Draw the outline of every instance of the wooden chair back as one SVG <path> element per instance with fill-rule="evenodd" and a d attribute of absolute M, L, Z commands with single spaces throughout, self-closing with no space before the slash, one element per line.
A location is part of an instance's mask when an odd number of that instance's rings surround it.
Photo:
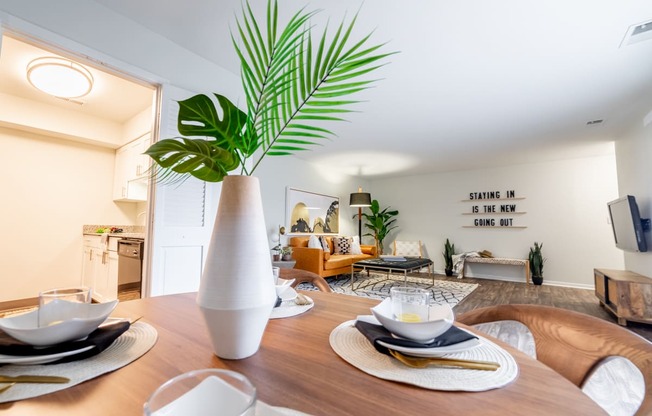
<path fill-rule="evenodd" d="M 393 244 L 393 255 L 399 256 L 423 257 L 421 245 L 421 241 L 405 241 L 395 240 Z"/>
<path fill-rule="evenodd" d="M 645 392 L 643 401 L 635 415 L 652 415 L 652 343 L 622 327 L 595 317 L 572 311 L 547 306 L 511 304 L 512 305 L 499 305 L 468 311 L 456 317 L 457 321 L 469 325 L 507 320 L 522 322 L 531 332 L 535 340 L 537 359 L 553 369 L 581 388 L 593 371 L 603 360 L 616 356 L 627 358 L 641 371 L 645 384 Z"/>

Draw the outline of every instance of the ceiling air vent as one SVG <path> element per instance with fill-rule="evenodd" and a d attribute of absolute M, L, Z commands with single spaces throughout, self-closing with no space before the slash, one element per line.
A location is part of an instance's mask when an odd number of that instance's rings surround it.
<path fill-rule="evenodd" d="M 647 40 L 652 39 L 652 20 L 646 22 L 630 26 L 627 31 L 623 40 L 620 45 L 621 47 Z"/>
<path fill-rule="evenodd" d="M 591 126 L 591 125 L 595 125 L 603 123 L 604 120 L 602 119 L 595 119 L 597 120 L 592 120 L 587 122 L 586 125 Z"/>

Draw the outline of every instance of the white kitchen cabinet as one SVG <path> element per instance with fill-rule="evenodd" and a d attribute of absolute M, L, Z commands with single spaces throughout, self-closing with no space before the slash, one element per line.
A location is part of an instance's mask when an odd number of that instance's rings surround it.
<path fill-rule="evenodd" d="M 93 248 L 88 246 L 84 246 L 83 251 L 82 274 L 82 286 L 92 287 L 94 283 L 94 267 L 95 263 L 92 258 L 93 254 Z"/>
<path fill-rule="evenodd" d="M 114 177 L 113 197 L 114 201 L 133 201 L 138 202 L 147 200 L 147 191 L 150 160 L 149 156 L 142 154 L 149 148 L 151 141 L 151 135 L 148 133 L 116 150 Z"/>
<path fill-rule="evenodd" d="M 95 301 L 102 302 L 108 302 L 117 299 L 118 273 L 118 258 L 117 251 L 115 251 L 116 243 L 119 238 L 113 237 L 109 237 L 108 244 L 102 244 L 102 236 L 98 235 L 84 235 L 83 261 L 82 274 L 82 285 L 92 288 L 92 296 Z"/>

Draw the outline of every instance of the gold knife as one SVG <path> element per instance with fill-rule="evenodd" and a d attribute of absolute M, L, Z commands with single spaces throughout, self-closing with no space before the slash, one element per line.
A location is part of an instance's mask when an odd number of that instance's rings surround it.
<path fill-rule="evenodd" d="M 70 382 L 70 378 L 55 376 L 30 375 L 8 376 L 0 375 L 0 383 L 66 383 Z"/>

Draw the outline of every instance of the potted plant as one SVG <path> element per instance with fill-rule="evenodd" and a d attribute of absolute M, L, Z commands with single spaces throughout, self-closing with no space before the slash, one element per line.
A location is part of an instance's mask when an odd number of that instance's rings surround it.
<path fill-rule="evenodd" d="M 281 248 L 281 257 L 283 261 L 291 261 L 292 259 L 292 247 L 288 246 Z"/>
<path fill-rule="evenodd" d="M 447 238 L 445 245 L 445 249 L 443 253 L 445 264 L 445 272 L 446 276 L 453 276 L 453 256 L 455 253 L 455 249 L 454 244 L 451 244 Z"/>
<path fill-rule="evenodd" d="M 270 250 L 273 252 L 273 258 L 272 256 L 273 261 L 279 261 L 281 258 L 281 253 L 282 249 L 280 244 L 278 244 Z"/>
<path fill-rule="evenodd" d="M 532 282 L 536 285 L 541 285 L 543 281 L 543 265 L 546 260 L 542 254 L 542 249 L 543 243 L 540 244 L 534 241 L 534 247 L 530 247 L 529 256 L 529 263 L 530 271 Z"/>
<path fill-rule="evenodd" d="M 159 181 L 182 180 L 190 175 L 204 181 L 223 182 L 215 224 L 197 297 L 216 355 L 228 359 L 246 358 L 257 351 L 276 297 L 273 285 L 271 263 L 266 253 L 269 248 L 258 178 L 252 176 L 264 157 L 290 155 L 322 142 L 334 134 L 325 126 L 328 121 L 343 121 L 341 115 L 350 111 L 350 105 L 360 102 L 349 97 L 372 86 L 374 80 L 365 78 L 383 64 L 383 59 L 389 55 L 378 52 L 383 45 L 369 45 L 370 34 L 357 41 L 351 39 L 356 17 L 349 23 L 341 22 L 332 35 L 326 29 L 313 36 L 314 23 L 310 20 L 317 12 L 302 8 L 291 16 L 283 28 L 277 16 L 288 16 L 279 12 L 276 0 L 268 0 L 266 19 L 259 21 L 249 3 L 242 3 L 242 17 L 237 19 L 231 38 L 241 65 L 241 77 L 244 95 L 239 101 L 244 109 L 239 108 L 225 96 L 200 94 L 179 102 L 177 127 L 181 136 L 157 141 L 145 152 L 157 164 L 155 172 Z M 241 175 L 228 175 L 237 169 Z"/>
<path fill-rule="evenodd" d="M 398 227 L 392 224 L 396 221 L 395 217 L 399 214 L 398 210 L 389 211 L 390 206 L 380 210 L 380 206 L 378 200 L 373 200 L 371 205 L 369 208 L 371 212 L 369 213 L 362 213 L 362 215 L 366 221 L 365 226 L 372 231 L 363 235 L 367 236 L 371 236 L 374 238 L 377 251 L 379 255 L 383 254 L 383 241 L 390 231 Z"/>

